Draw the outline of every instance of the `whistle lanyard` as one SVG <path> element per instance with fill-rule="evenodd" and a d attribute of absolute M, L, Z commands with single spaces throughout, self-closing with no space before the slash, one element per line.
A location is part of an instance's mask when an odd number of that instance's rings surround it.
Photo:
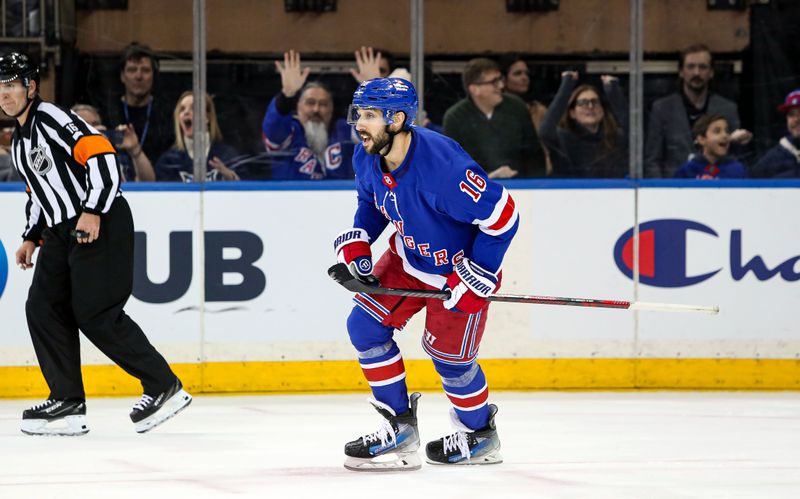
<path fill-rule="evenodd" d="M 150 99 L 147 106 L 146 115 L 146 119 L 141 136 L 139 139 L 140 146 L 144 145 L 148 132 L 150 123 L 150 119 L 152 104 L 152 99 Z M 129 111 L 127 102 L 123 99 L 123 107 L 126 123 L 130 123 Z"/>

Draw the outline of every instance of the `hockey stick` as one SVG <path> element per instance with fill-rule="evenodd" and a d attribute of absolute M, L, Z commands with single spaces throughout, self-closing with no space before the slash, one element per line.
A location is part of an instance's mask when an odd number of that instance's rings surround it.
<path fill-rule="evenodd" d="M 587 307 L 655 311 L 666 311 L 699 312 L 716 314 L 720 311 L 718 306 L 691 305 L 679 304 L 638 302 L 581 298 L 573 298 L 527 295 L 499 294 L 490 296 L 486 299 L 495 302 L 507 302 Z M 448 300 L 451 294 L 447 291 L 397 288 L 376 287 L 363 283 L 351 274 L 346 264 L 338 263 L 328 269 L 329 276 L 348 290 L 355 293 L 380 294 L 440 299 Z"/>

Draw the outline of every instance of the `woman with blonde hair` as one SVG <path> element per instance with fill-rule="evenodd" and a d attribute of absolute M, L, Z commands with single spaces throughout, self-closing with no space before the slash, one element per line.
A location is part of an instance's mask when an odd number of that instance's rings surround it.
<path fill-rule="evenodd" d="M 185 91 L 178 99 L 173 115 L 175 131 L 175 144 L 159 158 L 155 166 L 156 178 L 160 181 L 178 181 L 189 182 L 193 181 L 193 162 L 194 150 L 193 145 L 194 131 L 193 106 L 194 102 L 193 91 Z M 212 99 L 206 93 L 206 126 L 209 133 L 209 142 L 206 154 L 208 163 L 206 181 L 229 180 L 239 180 L 239 176 L 227 166 L 236 156 L 236 150 L 222 142 L 222 135 L 217 119 L 215 106 Z"/>

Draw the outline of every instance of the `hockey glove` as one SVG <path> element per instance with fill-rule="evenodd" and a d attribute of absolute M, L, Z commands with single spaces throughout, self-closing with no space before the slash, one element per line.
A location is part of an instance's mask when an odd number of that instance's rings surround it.
<path fill-rule="evenodd" d="M 334 241 L 334 249 L 338 262 L 347 264 L 351 274 L 363 283 L 373 286 L 379 286 L 378 278 L 372 275 L 373 268 L 371 251 L 369 243 L 369 237 L 364 229 L 354 228 L 343 231 Z"/>
<path fill-rule="evenodd" d="M 497 286 L 498 279 L 497 275 L 482 268 L 474 262 L 466 258 L 456 265 L 453 272 L 448 276 L 446 289 L 450 289 L 451 297 L 442 304 L 447 309 L 471 314 L 478 312 L 486 306 L 487 302 L 486 298 L 493 293 Z"/>

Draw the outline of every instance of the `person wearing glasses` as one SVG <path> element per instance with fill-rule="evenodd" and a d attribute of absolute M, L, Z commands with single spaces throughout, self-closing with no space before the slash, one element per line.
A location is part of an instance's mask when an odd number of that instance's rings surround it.
<path fill-rule="evenodd" d="M 694 151 L 694 138 L 692 134 L 692 127 L 701 116 L 708 114 L 718 114 L 723 115 L 733 131 L 730 136 L 733 154 L 739 152 L 736 146 L 745 145 L 752 139 L 752 133 L 741 128 L 737 104 L 711 91 L 710 87 L 714 74 L 712 54 L 707 46 L 702 44 L 694 44 L 680 52 L 679 67 L 679 90 L 655 101 L 652 106 L 648 124 L 644 153 L 645 176 L 651 178 L 671 178 L 683 163 L 687 161 Z"/>
<path fill-rule="evenodd" d="M 476 58 L 467 63 L 462 74 L 462 83 L 467 96 L 449 108 L 444 115 L 443 126 L 444 134 L 456 140 L 465 150 L 488 174 L 490 178 L 540 177 L 545 175 L 545 163 L 544 154 L 525 103 L 518 97 L 504 92 L 504 79 L 497 63 L 487 58 Z"/>
<path fill-rule="evenodd" d="M 609 75 L 601 75 L 605 100 L 596 87 L 588 84 L 578 85 L 579 74 L 575 71 L 564 71 L 558 91 L 545 114 L 539 130 L 543 143 L 549 152 L 553 167 L 553 176 L 565 178 L 623 178 L 628 170 L 628 105 L 617 78 Z"/>

